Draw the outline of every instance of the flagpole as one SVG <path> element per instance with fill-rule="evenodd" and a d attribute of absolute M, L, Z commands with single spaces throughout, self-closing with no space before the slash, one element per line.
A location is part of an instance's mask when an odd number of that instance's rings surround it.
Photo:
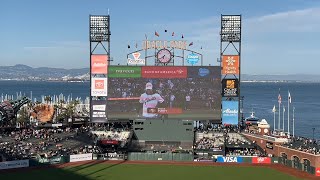
<path fill-rule="evenodd" d="M 290 123 L 289 124 L 290 120 L 289 116 L 290 110 L 289 106 L 291 102 L 291 96 L 289 90 L 288 93 L 288 134 L 290 134 L 290 125 L 289 127 Z"/>
<path fill-rule="evenodd" d="M 280 126 L 281 118 L 280 120 L 281 115 L 281 111 L 280 106 L 281 108 L 281 102 L 279 100 L 279 114 L 278 127 L 279 131 L 280 130 Z"/>
<path fill-rule="evenodd" d="M 283 106 L 283 125 L 282 129 L 284 132 L 284 126 L 285 122 L 284 124 L 285 120 L 284 121 L 285 117 L 285 106 Z"/>
<path fill-rule="evenodd" d="M 276 122 L 275 118 L 276 119 L 275 117 L 276 113 L 275 104 L 273 109 L 274 117 L 274 132 L 275 130 Z"/>
<path fill-rule="evenodd" d="M 293 138 L 295 133 L 294 132 L 294 115 L 295 107 L 293 107 Z"/>
<path fill-rule="evenodd" d="M 145 67 L 147 64 L 146 65 L 147 62 L 147 53 L 148 55 L 147 50 L 149 48 L 145 48 Z M 148 39 L 147 34 L 145 34 L 146 43 L 146 47 L 147 47 L 147 43 Z"/>

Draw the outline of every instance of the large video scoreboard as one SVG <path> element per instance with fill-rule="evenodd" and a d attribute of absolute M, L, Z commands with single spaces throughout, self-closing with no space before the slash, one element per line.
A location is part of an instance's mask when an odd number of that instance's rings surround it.
<path fill-rule="evenodd" d="M 108 119 L 123 119 L 150 118 L 179 119 L 202 120 L 221 120 L 221 81 L 220 76 L 221 68 L 218 66 L 142 66 L 108 66 L 107 91 L 107 115 Z"/>

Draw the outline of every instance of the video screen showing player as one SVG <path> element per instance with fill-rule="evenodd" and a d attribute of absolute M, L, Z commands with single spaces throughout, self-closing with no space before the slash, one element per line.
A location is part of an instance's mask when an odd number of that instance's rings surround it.
<path fill-rule="evenodd" d="M 157 93 L 153 92 L 153 87 L 152 83 L 148 82 L 146 85 L 145 91 L 140 97 L 139 102 L 143 104 L 143 108 L 142 115 L 143 117 L 152 118 L 157 117 L 158 115 L 155 110 L 154 113 L 149 113 L 148 112 L 148 108 L 150 112 L 150 109 L 154 109 L 157 108 L 158 103 L 163 103 L 164 101 L 164 99 Z"/>
<path fill-rule="evenodd" d="M 175 78 L 168 79 L 162 78 L 109 78 L 108 91 L 108 115 L 109 119 L 130 118 L 155 118 L 170 119 L 174 118 L 185 119 L 203 120 L 208 119 L 221 119 L 221 79 L 189 78 Z"/>

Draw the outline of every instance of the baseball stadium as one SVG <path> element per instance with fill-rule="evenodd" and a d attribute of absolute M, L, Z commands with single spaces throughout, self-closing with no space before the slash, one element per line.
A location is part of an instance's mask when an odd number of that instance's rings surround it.
<path fill-rule="evenodd" d="M 173 40 L 154 40 L 146 38 L 141 41 L 141 48 L 127 54 L 127 65 L 115 65 L 110 57 L 110 15 L 89 15 L 90 61 L 90 93 L 89 112 L 85 121 L 80 123 L 71 118 L 68 122 L 56 126 L 36 128 L 30 127 L 22 128 L 10 127 L 11 120 L 15 118 L 19 109 L 31 101 L 26 97 L 13 101 L 5 101 L 0 104 L 1 126 L 0 151 L 0 179 L 74 179 L 138 179 L 205 179 L 209 178 L 224 179 L 319 179 L 320 173 L 320 146 L 306 138 L 298 138 L 280 131 L 272 131 L 268 122 L 264 119 L 258 122 L 246 120 L 243 116 L 241 92 L 241 15 L 221 15 L 221 29 L 220 33 L 221 55 L 216 66 L 203 66 L 203 55 L 193 48 L 193 42 L 188 42 L 184 37 Z M 58 105 L 49 104 L 37 105 L 32 116 L 47 121 L 55 117 Z M 159 31 L 155 31 L 154 36 L 159 38 Z M 97 47 L 104 50 L 98 52 Z"/>

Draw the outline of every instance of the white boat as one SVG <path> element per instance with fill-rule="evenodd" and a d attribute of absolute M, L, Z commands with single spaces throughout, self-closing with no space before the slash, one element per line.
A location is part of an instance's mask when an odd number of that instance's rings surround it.
<path fill-rule="evenodd" d="M 246 125 L 256 125 L 260 122 L 257 121 L 261 120 L 253 114 L 255 113 L 252 111 L 250 116 L 246 118 L 245 117 L 245 121 Z"/>

